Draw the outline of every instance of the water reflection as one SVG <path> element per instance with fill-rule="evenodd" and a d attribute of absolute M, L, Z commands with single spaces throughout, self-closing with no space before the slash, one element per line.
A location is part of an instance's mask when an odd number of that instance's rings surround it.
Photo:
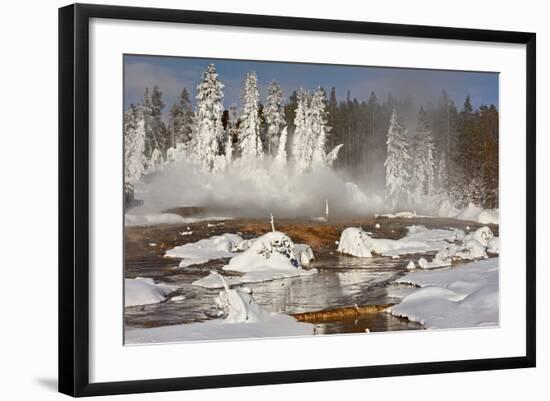
<path fill-rule="evenodd" d="M 288 314 L 358 305 L 391 303 L 385 286 L 404 272 L 408 259 L 395 259 L 379 257 L 369 258 L 356 258 L 330 253 L 318 255 L 312 266 L 319 270 L 318 274 L 310 276 L 278 280 L 246 285 L 253 290 L 253 295 L 257 302 L 274 311 Z M 181 302 L 170 301 L 159 304 L 125 309 L 125 321 L 128 326 L 149 327 L 200 321 L 214 318 L 217 312 L 214 301 L 219 290 L 209 290 L 191 285 L 194 280 L 208 275 L 211 269 L 220 269 L 226 261 L 213 261 L 205 265 L 162 272 L 162 280 L 183 286 L 179 292 L 187 298 Z M 317 325 L 317 333 L 341 333 L 364 332 L 367 327 L 371 331 L 381 331 L 419 328 L 418 326 L 385 314 L 377 314 L 356 320 L 329 322 Z"/>

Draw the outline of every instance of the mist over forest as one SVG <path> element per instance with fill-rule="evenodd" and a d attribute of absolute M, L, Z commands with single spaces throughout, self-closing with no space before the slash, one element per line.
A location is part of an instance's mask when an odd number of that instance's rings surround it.
<path fill-rule="evenodd" d="M 183 88 L 173 104 L 165 104 L 162 87 L 143 88 L 143 100 L 125 109 L 125 180 L 127 192 L 138 187 L 164 206 L 199 204 L 237 208 L 248 205 L 262 213 L 268 210 L 305 211 L 311 204 L 320 210 L 326 199 L 330 199 L 336 210 L 359 210 L 363 212 L 405 209 L 436 210 L 443 204 L 459 209 L 471 204 L 484 208 L 498 208 L 498 171 L 499 111 L 493 103 L 474 108 L 469 95 L 456 104 L 444 87 L 438 89 L 438 95 L 427 99 L 426 92 L 401 97 L 390 94 L 380 99 L 376 92 L 366 90 L 360 98 L 352 97 L 350 88 L 331 87 L 308 90 L 298 87 L 285 94 L 280 83 L 273 81 L 260 91 L 257 74 L 252 70 L 244 76 L 239 104 L 224 105 L 224 80 L 212 63 L 203 74 L 198 87 Z"/>

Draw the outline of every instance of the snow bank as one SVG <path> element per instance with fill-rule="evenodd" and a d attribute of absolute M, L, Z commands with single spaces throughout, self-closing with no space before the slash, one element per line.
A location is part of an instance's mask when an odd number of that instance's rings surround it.
<path fill-rule="evenodd" d="M 125 226 L 142 226 L 164 224 L 176 224 L 185 223 L 185 219 L 181 216 L 176 214 L 168 213 L 135 214 L 127 213 L 125 215 Z"/>
<path fill-rule="evenodd" d="M 499 209 L 483 209 L 475 205 L 470 204 L 465 208 L 461 210 L 455 208 L 446 202 L 441 205 L 438 214 L 439 217 L 454 218 L 460 220 L 474 221 L 481 224 L 499 224 Z"/>
<path fill-rule="evenodd" d="M 498 295 L 499 271 L 499 258 L 491 258 L 451 268 L 442 269 L 435 271 L 426 271 L 410 273 L 400 278 L 395 282 L 416 285 L 422 288 L 390 291 L 390 296 L 402 297 L 401 303 L 388 309 L 389 313 L 396 316 L 405 317 L 412 321 L 419 322 L 429 329 L 494 326 L 499 324 L 499 299 Z"/>
<path fill-rule="evenodd" d="M 124 293 L 125 297 L 125 307 L 144 305 L 164 302 L 169 295 L 180 287 L 177 286 L 159 283 L 155 283 L 153 279 L 147 278 L 141 278 L 139 277 L 135 279 L 125 279 L 125 289 Z"/>
<path fill-rule="evenodd" d="M 398 212 L 391 214 L 393 213 L 384 214 L 380 215 L 380 217 L 394 219 L 398 218 L 409 219 L 417 217 L 423 217 L 421 216 L 417 216 L 416 212 Z M 378 217 L 378 215 L 375 216 Z"/>
<path fill-rule="evenodd" d="M 231 217 L 215 216 L 183 217 L 177 214 L 171 213 L 164 213 L 156 209 L 148 207 L 137 207 L 131 209 L 125 213 L 125 226 L 144 226 L 164 224 L 177 224 L 194 223 L 204 221 L 211 221 L 228 220 L 232 219 Z"/>
<path fill-rule="evenodd" d="M 192 265 L 205 263 L 209 260 L 232 257 L 237 252 L 247 249 L 250 245 L 251 241 L 245 240 L 237 234 L 227 233 L 226 234 L 215 236 L 179 246 L 170 249 L 165 252 L 165 257 L 174 258 L 182 258 L 178 267 L 186 267 Z"/>
<path fill-rule="evenodd" d="M 462 230 L 452 229 L 434 229 L 430 230 L 423 226 L 410 226 L 406 236 L 398 240 L 372 238 L 362 229 L 353 227 L 347 228 L 342 232 L 338 248 L 339 252 L 361 257 L 371 257 L 373 252 L 374 253 L 384 256 L 398 257 L 407 254 L 423 253 L 433 251 L 437 251 L 448 246 L 450 241 L 456 241 L 462 239 L 465 235 Z"/>
<path fill-rule="evenodd" d="M 231 289 L 229 283 L 220 275 L 214 273 L 222 283 L 224 289 L 215 301 L 223 318 L 202 323 L 194 323 L 148 329 L 127 329 L 125 339 L 127 343 L 149 343 L 154 342 L 161 343 L 181 341 L 200 341 L 239 338 L 286 336 L 305 335 L 314 335 L 314 325 L 306 323 L 297 322 L 293 317 L 272 312 L 256 303 L 249 289 Z"/>
<path fill-rule="evenodd" d="M 453 261 L 464 260 L 472 260 L 486 258 L 488 257 L 487 252 L 488 251 L 492 253 L 498 253 L 498 239 L 494 240 L 495 237 L 489 227 L 485 226 L 480 228 L 473 232 L 468 234 L 464 237 L 462 242 L 451 244 L 439 250 L 436 254 L 432 262 L 428 264 L 427 268 L 432 268 L 446 266 L 450 266 Z M 492 252 L 489 249 L 489 244 L 492 244 L 491 247 Z"/>

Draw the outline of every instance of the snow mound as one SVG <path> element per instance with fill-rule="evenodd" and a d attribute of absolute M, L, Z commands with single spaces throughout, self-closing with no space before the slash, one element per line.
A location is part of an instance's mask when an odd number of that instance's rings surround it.
<path fill-rule="evenodd" d="M 493 210 L 484 210 L 479 214 L 477 215 L 476 220 L 478 223 L 483 224 L 494 224 L 498 225 L 499 223 L 499 212 L 498 208 Z"/>
<path fill-rule="evenodd" d="M 315 259 L 314 256 L 313 252 L 310 246 L 306 244 L 295 244 L 293 250 L 294 253 L 300 262 L 301 265 L 308 265 Z"/>
<path fill-rule="evenodd" d="M 397 257 L 408 254 L 422 253 L 441 250 L 448 246 L 450 242 L 459 240 L 464 237 L 464 231 L 455 229 L 434 229 L 430 230 L 423 226 L 409 226 L 407 235 L 399 240 L 371 238 L 368 233 L 359 228 L 351 227 L 344 230 L 341 235 L 338 248 L 339 252 L 348 254 L 359 257 L 371 257 L 373 253 L 384 256 Z"/>
<path fill-rule="evenodd" d="M 233 257 L 228 264 L 223 267 L 223 270 L 244 273 L 244 275 L 234 279 L 233 283 L 252 283 L 294 277 L 312 275 L 317 273 L 316 269 L 305 270 L 300 266 L 307 265 L 313 258 L 313 252 L 309 246 L 300 244 L 295 245 L 286 234 L 275 231 L 266 234 L 254 240 L 244 252 Z M 218 288 L 219 285 L 214 278 L 206 278 L 195 281 L 193 284 L 210 288 Z"/>
<path fill-rule="evenodd" d="M 211 260 L 232 257 L 238 252 L 246 249 L 251 245 L 251 240 L 244 240 L 240 235 L 229 233 L 214 236 L 191 243 L 186 244 L 169 249 L 165 253 L 165 257 L 172 258 L 182 258 L 178 267 L 186 267 L 192 265 L 205 263 Z"/>
<path fill-rule="evenodd" d="M 180 287 L 177 286 L 159 283 L 155 283 L 153 279 L 139 277 L 135 279 L 125 279 L 125 288 L 124 292 L 125 298 L 125 307 L 129 307 L 136 306 L 159 303 L 165 301 L 169 295 Z"/>
<path fill-rule="evenodd" d="M 395 282 L 416 285 L 422 288 L 409 289 L 405 291 L 395 290 L 391 296 L 402 297 L 401 303 L 386 310 L 393 315 L 407 318 L 412 321 L 419 322 L 429 329 L 436 329 L 466 327 L 481 327 L 498 325 L 499 319 L 498 283 L 499 279 L 499 257 L 485 260 L 473 262 L 462 266 L 432 271 L 412 272 L 400 278 Z"/>
<path fill-rule="evenodd" d="M 245 273 L 257 270 L 274 269 L 296 269 L 301 267 L 300 262 L 294 253 L 294 245 L 291 239 L 285 234 L 280 232 L 274 231 L 263 235 L 255 240 L 248 249 L 241 254 L 233 257 L 228 264 L 222 269 Z"/>
<path fill-rule="evenodd" d="M 489 241 L 494 237 L 494 235 L 488 226 L 484 226 L 479 228 L 475 231 L 476 232 L 470 233 L 463 239 L 466 241 L 472 239 L 473 239 L 479 242 L 479 243 L 485 247 L 487 246 Z"/>
<path fill-rule="evenodd" d="M 184 223 L 185 219 L 181 216 L 176 214 L 168 213 L 137 214 L 125 213 L 125 226 L 143 226 L 163 224 L 175 224 Z"/>
<path fill-rule="evenodd" d="M 440 207 L 438 215 L 440 217 L 454 218 L 460 220 L 474 221 L 481 224 L 492 224 L 499 225 L 499 209 L 483 209 L 473 204 L 470 204 L 465 208 L 461 210 L 455 208 L 447 202 L 445 202 Z"/>
<path fill-rule="evenodd" d="M 340 239 L 338 243 L 338 252 L 348 254 L 353 256 L 362 257 L 372 257 L 370 250 L 369 242 L 370 238 L 365 231 L 359 228 L 354 227 L 350 227 L 343 230 Z"/>

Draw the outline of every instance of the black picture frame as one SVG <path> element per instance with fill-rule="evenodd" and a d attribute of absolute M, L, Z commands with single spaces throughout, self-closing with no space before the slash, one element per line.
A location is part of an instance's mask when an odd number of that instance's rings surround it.
<path fill-rule="evenodd" d="M 81 4 L 74 4 L 59 9 L 59 343 L 59 391 L 72 396 L 93 396 L 98 395 L 165 391 L 336 380 L 534 367 L 536 363 L 536 244 L 535 152 L 536 139 L 536 33 L 424 26 L 257 15 Z M 526 267 L 526 351 L 525 356 L 515 357 L 388 365 L 223 375 L 114 382 L 90 383 L 89 378 L 89 180 L 89 116 L 89 23 L 92 18 L 165 22 L 346 33 L 523 44 L 526 48 L 526 148 L 527 154 Z"/>

